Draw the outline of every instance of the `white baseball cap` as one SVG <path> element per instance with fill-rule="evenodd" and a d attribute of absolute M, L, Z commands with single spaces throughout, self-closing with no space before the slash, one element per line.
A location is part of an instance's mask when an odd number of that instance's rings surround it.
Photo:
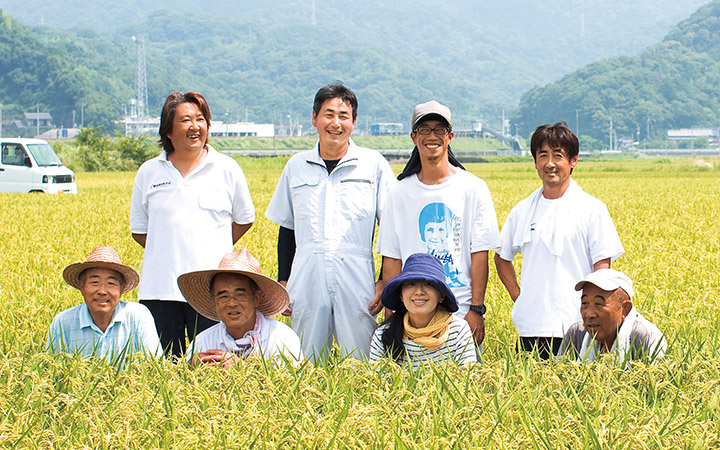
<path fill-rule="evenodd" d="M 634 295 L 633 284 L 632 280 L 623 273 L 613 269 L 601 269 L 587 275 L 584 279 L 578 282 L 575 286 L 575 291 L 581 291 L 586 283 L 590 283 L 606 291 L 613 291 L 621 287 L 631 299 Z"/>

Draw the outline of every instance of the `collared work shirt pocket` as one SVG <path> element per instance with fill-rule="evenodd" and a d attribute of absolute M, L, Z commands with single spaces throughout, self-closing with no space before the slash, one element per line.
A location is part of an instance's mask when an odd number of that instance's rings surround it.
<path fill-rule="evenodd" d="M 375 193 L 373 180 L 367 177 L 361 177 L 353 176 L 341 180 L 339 184 L 339 196 L 343 215 L 350 220 L 359 220 L 374 216 L 375 212 Z"/>

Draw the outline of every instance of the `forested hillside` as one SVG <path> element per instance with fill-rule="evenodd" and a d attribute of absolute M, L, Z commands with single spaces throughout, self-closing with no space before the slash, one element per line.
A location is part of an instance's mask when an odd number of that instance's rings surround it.
<path fill-rule="evenodd" d="M 479 119 L 492 128 L 499 128 L 502 109 L 510 115 L 522 93 L 603 56 L 634 53 L 661 38 L 680 18 L 685 17 L 704 0 L 637 0 L 632 2 L 583 0 L 577 2 L 522 0 L 483 3 L 472 0 L 455 0 L 439 4 L 428 0 L 341 2 L 282 0 L 267 3 L 207 0 L 198 12 L 197 3 L 181 0 L 169 4 L 158 0 L 114 2 L 17 0 L 0 0 L 0 6 L 16 15 L 32 27 L 21 34 L 31 47 L 39 46 L 67 63 L 87 79 L 85 94 L 62 101 L 67 111 L 85 109 L 85 124 L 111 126 L 111 118 L 121 116 L 134 89 L 135 45 L 130 37 L 142 35 L 146 43 L 148 90 L 151 112 L 157 114 L 165 96 L 173 90 L 198 90 L 207 96 L 216 119 L 287 123 L 290 117 L 309 127 L 310 102 L 317 87 L 338 79 L 353 87 L 360 99 L 360 128 L 373 121 L 408 121 L 413 104 L 433 98 L 451 105 L 457 125 L 466 126 Z M 0 97 L 1 101 L 28 109 L 37 103 L 60 108 L 39 81 L 34 98 L 23 96 Z"/>
<path fill-rule="evenodd" d="M 602 60 L 567 75 L 557 82 L 531 90 L 522 97 L 517 114 L 513 119 L 523 134 L 529 133 L 537 124 L 565 120 L 575 128 L 577 115 L 581 134 L 609 142 L 610 119 L 617 136 L 630 136 L 641 139 L 661 137 L 665 129 L 698 126 L 720 126 L 720 3 L 716 0 L 700 9 L 688 19 L 682 22 L 660 43 L 651 47 L 636 57 L 621 57 Z"/>
<path fill-rule="evenodd" d="M 108 86 L 113 77 L 97 74 L 87 65 L 78 65 L 71 61 L 68 54 L 51 45 L 43 44 L 23 26 L 0 10 L 0 103 L 3 109 L 4 118 L 13 117 L 20 120 L 22 112 L 35 111 L 37 104 L 43 112 L 50 112 L 56 122 L 70 126 L 72 122 L 72 114 L 75 109 L 78 124 L 82 109 L 88 121 L 100 124 L 111 124 L 118 114 L 113 104 L 115 98 L 132 95 L 125 83 L 120 82 L 115 86 Z M 81 48 L 86 45 L 84 40 L 68 38 L 68 41 Z"/>

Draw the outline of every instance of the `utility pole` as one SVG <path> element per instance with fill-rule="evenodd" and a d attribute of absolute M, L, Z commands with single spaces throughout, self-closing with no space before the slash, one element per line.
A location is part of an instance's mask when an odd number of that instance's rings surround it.
<path fill-rule="evenodd" d="M 38 136 L 40 135 L 39 130 L 39 104 L 36 103 L 36 136 Z"/>
<path fill-rule="evenodd" d="M 0 139 L 2 136 L 2 125 L 3 127 L 2 118 L 2 108 L 3 106 L 4 105 L 0 104 Z"/>
<path fill-rule="evenodd" d="M 613 124 L 612 117 L 610 117 L 609 139 L 609 150 L 612 151 L 613 149 Z"/>
<path fill-rule="evenodd" d="M 578 139 L 580 139 L 580 135 L 579 120 L 579 109 L 577 109 L 575 110 L 576 114 L 576 132 Z"/>

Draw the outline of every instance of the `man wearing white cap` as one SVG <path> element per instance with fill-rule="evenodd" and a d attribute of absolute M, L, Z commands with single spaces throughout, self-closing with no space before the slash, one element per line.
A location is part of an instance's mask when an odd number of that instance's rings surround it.
<path fill-rule="evenodd" d="M 292 329 L 283 323 L 269 318 L 284 311 L 289 304 L 289 295 L 282 285 L 260 273 L 260 264 L 245 248 L 223 256 L 218 269 L 193 272 L 181 275 L 178 279 L 178 284 L 184 296 L 193 308 L 205 316 L 220 322 L 198 334 L 189 349 L 188 360 L 192 363 L 221 363 L 225 368 L 252 355 L 278 360 L 284 358 L 295 364 L 303 358 L 299 339 Z"/>
<path fill-rule="evenodd" d="M 448 285 L 452 290 L 459 305 L 456 316 L 467 321 L 477 344 L 481 344 L 485 336 L 484 317 L 486 309 L 484 302 L 488 276 L 488 251 L 499 245 L 499 235 L 494 206 L 488 187 L 484 181 L 465 170 L 452 154 L 450 146 L 453 136 L 451 110 L 434 100 L 415 106 L 411 121 L 411 137 L 415 145 L 411 157 L 402 173 L 398 176 L 399 182 L 387 199 L 378 235 L 377 250 L 383 257 L 383 280 L 388 281 L 401 273 L 402 266 L 409 256 L 418 252 L 431 254 L 442 263 Z"/>
<path fill-rule="evenodd" d="M 84 263 L 71 264 L 64 269 L 63 276 L 66 282 L 80 291 L 84 299 L 84 303 L 61 312 L 54 319 L 50 327 L 47 343 L 47 350 L 53 353 L 78 352 L 84 357 L 95 355 L 113 359 L 129 354 L 141 352 L 154 356 L 160 356 L 162 351 L 152 315 L 146 307 L 138 303 L 119 301 L 121 295 L 135 288 L 139 281 L 139 274 L 130 267 L 122 264 L 116 251 L 111 247 L 98 246 L 94 248 Z"/>
<path fill-rule="evenodd" d="M 568 329 L 562 342 L 559 354 L 575 357 L 580 361 L 592 361 L 601 353 L 615 353 L 619 360 L 624 363 L 633 360 L 645 360 L 651 362 L 665 354 L 667 343 L 661 331 L 653 324 L 644 318 L 635 308 L 632 302 L 634 293 L 632 281 L 621 272 L 611 269 L 601 269 L 588 275 L 574 286 L 576 291 L 582 290 L 580 310 L 582 318 Z"/>

